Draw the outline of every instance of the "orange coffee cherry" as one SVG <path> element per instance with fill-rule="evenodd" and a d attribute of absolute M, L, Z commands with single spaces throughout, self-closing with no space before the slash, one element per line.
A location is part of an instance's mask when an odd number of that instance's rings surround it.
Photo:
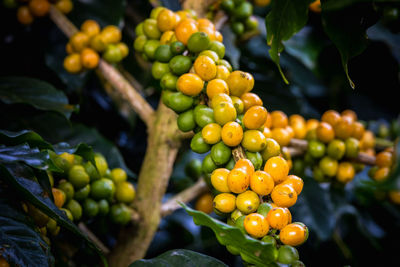
<path fill-rule="evenodd" d="M 288 127 L 288 119 L 287 115 L 283 112 L 279 110 L 274 111 L 270 112 L 271 116 L 272 123 L 271 128 L 285 128 L 287 125 Z"/>
<path fill-rule="evenodd" d="M 234 168 L 241 168 L 245 170 L 245 172 L 250 176 L 248 177 L 252 176 L 255 170 L 254 166 L 250 160 L 248 159 L 243 159 L 245 158 L 241 159 L 240 159 L 235 163 Z"/>
<path fill-rule="evenodd" d="M 294 114 L 289 116 L 289 125 L 293 125 L 298 123 L 302 123 L 306 124 L 306 123 L 305 119 L 300 115 L 298 114 Z"/>
<path fill-rule="evenodd" d="M 400 204 L 400 190 L 391 190 L 393 191 L 389 191 L 389 197 L 392 202 L 398 205 Z"/>
<path fill-rule="evenodd" d="M 32 23 L 34 19 L 34 18 L 31 12 L 27 6 L 20 6 L 17 11 L 17 19 L 21 24 L 28 25 Z"/>
<path fill-rule="evenodd" d="M 329 143 L 331 141 L 335 138 L 335 132 L 332 126 L 329 124 L 325 122 L 321 122 L 316 129 L 316 135 L 319 140 L 325 143 Z"/>
<path fill-rule="evenodd" d="M 279 185 L 275 186 L 271 194 L 271 197 L 274 203 L 278 205 L 280 207 L 290 207 L 294 205 L 296 203 L 297 199 L 297 194 L 295 190 L 289 185 L 285 184 L 281 185 Z"/>
<path fill-rule="evenodd" d="M 321 121 L 328 123 L 333 127 L 334 126 L 341 120 L 341 116 L 340 115 L 337 111 L 333 110 L 329 110 L 325 112 L 324 113 L 321 118 Z"/>
<path fill-rule="evenodd" d="M 207 96 L 211 99 L 216 95 L 222 93 L 229 95 L 229 89 L 227 83 L 222 79 L 214 79 L 210 81 L 209 81 L 207 85 L 206 90 Z"/>
<path fill-rule="evenodd" d="M 390 172 L 390 168 L 386 167 L 381 167 L 383 168 L 380 168 L 374 173 L 373 178 L 376 181 L 380 182 L 386 180 L 388 177 Z"/>
<path fill-rule="evenodd" d="M 273 128 L 271 132 L 271 138 L 277 141 L 280 146 L 285 146 L 289 145 L 291 138 L 290 133 L 288 132 L 286 128 Z"/>
<path fill-rule="evenodd" d="M 353 130 L 352 137 L 357 138 L 355 139 L 361 140 L 361 139 L 365 132 L 365 128 L 363 124 L 357 121 L 356 120 L 353 124 Z"/>
<path fill-rule="evenodd" d="M 287 178 L 289 171 L 289 167 L 286 160 L 283 157 L 277 156 L 268 159 L 264 167 L 264 171 L 270 174 L 274 180 L 275 184 L 278 184 L 282 182 Z"/>
<path fill-rule="evenodd" d="M 273 179 L 271 175 L 268 173 L 264 171 L 256 171 L 250 178 L 250 186 L 251 190 L 252 190 L 259 195 L 263 196 L 267 195 L 271 193 L 273 189 L 275 184 Z"/>
<path fill-rule="evenodd" d="M 301 245 L 303 243 L 308 239 L 308 230 L 306 226 L 302 224 L 298 223 L 293 223 L 289 224 L 281 230 L 279 236 L 282 243 L 286 245 L 295 246 Z"/>
<path fill-rule="evenodd" d="M 271 128 L 272 124 L 272 118 L 270 113 L 267 114 L 267 119 L 265 123 L 264 122 L 264 127 Z"/>
<path fill-rule="evenodd" d="M 41 17 L 47 15 L 49 11 L 50 7 L 50 2 L 49 4 L 48 0 L 31 0 L 28 5 L 29 5 L 29 8 L 32 14 L 37 17 Z"/>
<path fill-rule="evenodd" d="M 191 96 L 195 96 L 199 94 L 202 90 L 204 86 L 204 82 L 197 74 L 189 73 L 185 73 L 178 78 L 177 85 L 177 89 L 183 93 L 183 94 Z"/>
<path fill-rule="evenodd" d="M 52 188 L 52 193 L 54 198 L 54 202 L 57 207 L 60 208 L 63 206 L 66 200 L 66 196 L 64 192 L 59 189 L 55 188 Z"/>
<path fill-rule="evenodd" d="M 244 93 L 244 94 L 240 96 L 244 104 L 244 110 L 245 112 L 250 108 L 253 106 L 262 106 L 263 104 L 262 100 L 261 99 L 257 94 L 251 93 Z"/>
<path fill-rule="evenodd" d="M 68 55 L 64 60 L 64 64 L 63 62 L 64 67 L 68 72 L 73 73 L 77 73 L 81 71 L 82 70 L 82 66 L 80 54 L 79 54 L 76 53 Z"/>
<path fill-rule="evenodd" d="M 301 178 L 295 175 L 290 175 L 280 184 L 285 184 L 289 185 L 296 191 L 297 195 L 301 195 L 299 194 L 301 193 L 303 188 L 304 182 Z"/>
<path fill-rule="evenodd" d="M 272 137 L 272 133 L 270 129 L 266 127 L 263 127 L 263 132 L 262 130 L 263 135 L 267 138 L 271 138 Z"/>
<path fill-rule="evenodd" d="M 247 233 L 252 236 L 256 238 L 260 238 L 264 236 L 268 233 L 269 229 L 269 225 L 267 219 L 263 216 L 257 213 L 253 213 L 248 215 L 247 215 L 244 221 L 244 227 Z"/>
<path fill-rule="evenodd" d="M 89 20 L 91 19 L 87 20 L 81 25 L 81 31 L 86 34 L 90 38 L 100 33 L 100 25 L 94 20 Z"/>
<path fill-rule="evenodd" d="M 220 65 L 218 65 L 216 66 L 217 70 L 216 77 L 214 78 L 219 79 L 221 79 L 225 81 L 226 81 L 229 76 L 230 72 L 226 66 Z"/>
<path fill-rule="evenodd" d="M 381 168 L 382 167 L 391 167 L 393 160 L 392 153 L 383 151 L 383 152 L 378 153 L 376 156 L 376 165 Z"/>
<path fill-rule="evenodd" d="M 73 8 L 73 4 L 72 0 L 59 0 L 54 4 L 57 9 L 61 12 L 65 14 L 67 14 L 71 12 Z"/>
<path fill-rule="evenodd" d="M 351 118 L 353 122 L 357 121 L 358 117 L 357 119 L 357 114 L 353 111 L 348 109 L 343 111 L 342 110 L 341 116 L 346 116 Z"/>
<path fill-rule="evenodd" d="M 315 119 L 309 119 L 308 121 L 307 119 L 306 126 L 306 130 L 307 132 L 311 130 L 316 129 L 319 125 L 319 121 Z"/>
<path fill-rule="evenodd" d="M 370 148 L 374 148 L 375 144 L 375 137 L 372 131 L 366 130 L 363 135 L 363 136 L 360 141 L 360 148 L 363 150 Z"/>
<path fill-rule="evenodd" d="M 228 186 L 231 192 L 236 193 L 238 194 L 243 192 L 246 191 L 249 186 L 250 182 L 250 176 L 246 171 L 244 168 L 234 168 L 229 174 L 227 179 L 228 183 Z"/>
<path fill-rule="evenodd" d="M 175 33 L 177 40 L 181 42 L 185 45 L 187 45 L 187 43 L 190 37 L 193 33 L 198 32 L 197 23 L 192 19 L 187 18 L 182 20 L 181 20 L 178 24 L 175 29 Z"/>
<path fill-rule="evenodd" d="M 335 136 L 340 139 L 344 140 L 352 136 L 353 132 L 353 122 L 351 117 L 347 116 L 343 116 L 339 122 L 334 126 Z"/>
<path fill-rule="evenodd" d="M 248 129 L 255 130 L 261 128 L 264 124 L 267 118 L 268 111 L 263 107 L 261 106 L 251 106 L 245 113 L 243 118 L 243 122 L 244 126 Z"/>
<path fill-rule="evenodd" d="M 195 209 L 203 212 L 209 214 L 213 211 L 213 198 L 211 194 L 209 193 L 205 193 L 198 198 L 195 204 Z"/>
<path fill-rule="evenodd" d="M 277 229 L 279 230 L 283 228 L 289 223 L 289 219 L 288 210 L 285 210 L 285 208 L 279 207 L 278 207 L 270 210 L 267 215 L 267 219 L 269 224 L 271 228 Z"/>
<path fill-rule="evenodd" d="M 71 37 L 70 42 L 74 51 L 80 52 L 81 51 L 85 48 L 88 47 L 89 43 L 90 40 L 88 35 L 82 32 L 77 32 Z"/>
<path fill-rule="evenodd" d="M 84 49 L 83 49 L 80 55 L 81 57 L 81 62 L 83 67 L 87 69 L 93 69 L 97 67 L 99 63 L 99 56 L 97 52 L 90 48 L 86 48 Z"/>
<path fill-rule="evenodd" d="M 233 147 L 238 146 L 241 142 L 243 138 L 243 130 L 241 126 L 236 122 L 227 122 L 222 128 L 221 135 L 222 141 L 223 141 L 225 145 Z"/>

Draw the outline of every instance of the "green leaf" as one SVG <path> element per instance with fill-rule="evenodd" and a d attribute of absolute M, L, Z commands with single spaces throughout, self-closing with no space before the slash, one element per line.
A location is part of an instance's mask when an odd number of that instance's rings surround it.
<path fill-rule="evenodd" d="M 42 170 L 57 171 L 59 172 L 61 170 L 56 166 L 54 165 L 50 158 L 48 151 L 42 150 L 44 151 L 39 151 L 39 149 L 30 147 L 26 144 L 22 144 L 15 146 L 8 147 L 6 146 L 0 146 L 0 163 L 8 163 L 8 164 L 12 163 L 21 162 L 26 164 L 34 168 Z"/>
<path fill-rule="evenodd" d="M 335 219 L 333 215 L 333 206 L 329 196 L 329 192 L 323 188 L 312 178 L 306 176 L 304 178 L 304 185 L 303 190 L 296 204 L 292 209 L 293 217 L 307 225 L 312 230 L 315 232 L 319 239 L 323 241 L 329 239 L 332 234 L 335 223 Z"/>
<path fill-rule="evenodd" d="M 272 1 L 271 10 L 266 17 L 265 21 L 267 32 L 267 43 L 271 48 L 269 51 L 271 58 L 276 64 L 283 79 L 286 84 L 289 83 L 284 74 L 280 66 L 280 54 L 284 49 L 282 42 L 292 37 L 293 35 L 304 27 L 308 18 L 308 7 L 312 0 L 280 0 L 278 1 Z"/>
<path fill-rule="evenodd" d="M 214 232 L 219 243 L 225 246 L 229 245 L 239 252 L 243 260 L 251 264 L 258 266 L 278 266 L 275 262 L 277 258 L 277 249 L 272 244 L 268 244 L 248 236 L 243 233 L 236 227 L 230 226 L 222 222 L 217 220 L 202 212 L 194 210 L 182 203 L 180 204 L 194 220 L 195 224 L 211 228 Z"/>
<path fill-rule="evenodd" d="M 34 230 L 36 227 L 29 217 L 19 211 L 14 207 L 10 205 L 6 199 L 0 197 L 0 247 L 1 255 L 13 266 L 54 266 L 54 259 L 51 253 L 49 245 L 43 241 L 38 232 Z"/>
<path fill-rule="evenodd" d="M 227 265 L 215 258 L 202 254 L 193 251 L 182 249 L 177 249 L 168 251 L 152 259 L 146 260 L 145 259 L 136 261 L 129 265 L 129 267 L 148 267 L 152 266 L 163 267 L 173 267 L 177 266 L 181 267 L 204 266 L 227 267 Z"/>
<path fill-rule="evenodd" d="M 97 246 L 83 233 L 78 229 L 76 225 L 71 222 L 61 210 L 57 208 L 53 202 L 50 199 L 43 191 L 39 184 L 31 180 L 18 176 L 14 169 L 9 165 L 4 165 L 0 164 L 0 177 L 13 187 L 15 191 L 19 196 L 33 205 L 39 209 L 44 213 L 53 219 L 56 220 L 58 225 L 67 229 L 76 235 L 85 240 L 89 247 L 98 253 L 101 258 L 103 262 L 104 266 L 108 266 L 106 261 L 103 255 Z M 18 170 L 18 174 L 21 174 L 20 170 Z"/>
<path fill-rule="evenodd" d="M 0 130 L 0 142 L 3 144 L 10 146 L 24 143 L 28 143 L 31 147 L 36 147 L 40 149 L 48 149 L 53 150 L 53 149 L 52 145 L 44 140 L 40 135 L 33 131 L 28 130 L 24 130 L 17 132 L 13 132 L 4 130 Z"/>
<path fill-rule="evenodd" d="M 322 23 L 324 30 L 328 36 L 335 45 L 339 51 L 341 56 L 342 65 L 351 88 L 355 88 L 355 83 L 351 80 L 348 69 L 348 61 L 361 53 L 366 49 L 368 42 L 368 37 L 366 33 L 367 26 L 363 23 L 367 20 L 362 8 L 348 8 L 342 10 L 328 11 L 322 10 L 321 16 L 322 18 Z M 336 0 L 322 1 L 322 6 L 331 2 Z"/>
<path fill-rule="evenodd" d="M 58 90 L 46 82 L 35 79 L 23 77 L 2 77 L 0 80 L 0 100 L 7 104 L 26 103 L 40 110 L 48 110 L 58 112 L 69 118 L 75 106 L 68 104 L 68 99 L 62 91 Z"/>

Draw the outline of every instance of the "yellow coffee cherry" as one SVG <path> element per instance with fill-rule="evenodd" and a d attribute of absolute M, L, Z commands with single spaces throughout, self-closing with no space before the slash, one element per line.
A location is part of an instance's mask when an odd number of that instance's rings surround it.
<path fill-rule="evenodd" d="M 215 123 L 209 123 L 211 124 L 207 124 L 202 130 L 202 136 L 205 142 L 209 144 L 214 144 L 218 143 L 221 139 L 221 132 L 222 128 L 219 124 Z"/>
<path fill-rule="evenodd" d="M 205 81 L 209 81 L 215 78 L 216 74 L 216 65 L 214 61 L 210 57 L 203 55 L 198 57 L 197 57 L 194 63 L 194 68 L 195 72 L 199 75 L 201 79 Z"/>
<path fill-rule="evenodd" d="M 216 95 L 211 99 L 210 104 L 209 106 L 214 109 L 219 103 L 224 102 L 233 103 L 232 100 L 229 95 L 228 95 L 224 93 L 220 93 Z"/>
<path fill-rule="evenodd" d="M 260 200 L 258 195 L 254 192 L 250 190 L 248 190 L 238 195 L 236 199 L 236 206 L 242 213 L 247 214 L 255 212 L 260 204 Z"/>
<path fill-rule="evenodd" d="M 266 144 L 266 139 L 265 137 L 260 131 L 256 130 L 248 130 L 244 132 L 242 143 L 241 143 L 244 148 L 251 152 L 257 152 L 261 151 L 265 148 Z"/>
<path fill-rule="evenodd" d="M 240 97 L 243 94 L 252 90 L 254 86 L 254 80 L 253 76 L 249 73 L 241 71 L 233 71 L 228 77 L 227 81 L 231 94 L 232 95 Z"/>
<path fill-rule="evenodd" d="M 229 213 L 235 210 L 236 206 L 236 197 L 232 194 L 226 193 L 222 193 L 220 194 L 219 194 L 214 198 L 213 203 L 214 208 L 220 212 L 225 213 Z"/>
<path fill-rule="evenodd" d="M 229 122 L 237 120 L 236 119 L 237 115 L 236 110 L 232 103 L 226 102 L 221 102 L 213 109 L 214 111 L 214 118 L 217 123 L 221 125 L 224 125 Z"/>
<path fill-rule="evenodd" d="M 228 186 L 228 176 L 230 172 L 228 169 L 222 168 L 218 168 L 213 171 L 211 175 L 211 183 L 214 188 L 218 191 L 223 193 L 227 193 L 231 192 Z"/>

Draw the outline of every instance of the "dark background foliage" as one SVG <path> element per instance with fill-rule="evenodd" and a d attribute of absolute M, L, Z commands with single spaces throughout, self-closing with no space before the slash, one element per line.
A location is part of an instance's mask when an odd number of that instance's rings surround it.
<path fill-rule="evenodd" d="M 256 82 L 254 92 L 260 95 L 268 110 L 282 110 L 288 114 L 300 113 L 307 118 L 319 118 L 324 111 L 332 108 L 340 111 L 349 108 L 357 112 L 359 119 L 369 122 L 378 121 L 387 125 L 399 115 L 398 98 L 400 88 L 399 73 L 400 51 L 400 34 L 399 3 L 374 3 L 359 1 L 329 16 L 341 22 L 340 29 L 346 29 L 346 22 L 357 16 L 362 16 L 369 37 L 365 51 L 349 60 L 349 74 L 357 88 L 351 88 L 344 72 L 339 52 L 324 30 L 320 14 L 310 13 L 305 27 L 291 39 L 284 42 L 285 49 L 280 58 L 280 63 L 290 84 L 285 84 L 268 53 L 264 18 L 271 8 L 256 8 L 255 12 L 259 19 L 261 34 L 246 42 L 237 41 L 227 25 L 222 29 L 228 57 L 233 64 L 254 75 Z M 134 179 L 139 172 L 146 148 L 146 127 L 132 112 L 123 112 L 108 95 L 94 72 L 77 76 L 67 74 L 62 68 L 62 61 L 66 54 L 64 49 L 67 39 L 48 18 L 37 19 L 29 28 L 18 24 L 15 17 L 15 10 L 0 8 L 0 76 L 24 76 L 43 80 L 64 91 L 76 111 L 71 114 L 70 122 L 58 113 L 39 111 L 24 103 L 10 105 L 0 102 L 0 124 L 2 129 L 14 130 L 31 129 L 37 132 L 50 143 L 65 141 L 73 145 L 84 142 L 93 146 L 95 150 L 111 154 L 107 157 L 113 166 L 126 166 L 133 172 L 130 176 Z M 353 183 L 341 188 L 319 185 L 311 178 L 305 178 L 305 189 L 296 205 L 292 208 L 294 220 L 306 222 L 310 230 L 310 237 L 307 243 L 299 248 L 301 260 L 308 266 L 382 266 L 391 264 L 396 257 L 397 249 L 395 245 L 400 236 L 400 217 L 399 208 L 375 197 L 375 186 L 364 182 L 368 179 L 365 170 L 357 176 Z M 242 266 L 240 258 L 230 255 L 223 246 L 219 245 L 210 229 L 194 225 L 192 218 L 181 209 L 163 220 L 146 257 L 154 257 L 170 249 L 183 248 L 194 250 L 217 258 L 232 266 Z M 98 19 L 102 25 L 113 24 L 122 26 L 124 41 L 131 47 L 134 37 L 134 27 L 149 15 L 152 6 L 146 1 L 74 1 L 76 6 L 70 17 L 76 25 L 89 18 Z M 153 80 L 148 68 L 143 68 L 135 59 L 134 51 L 130 51 L 130 55 L 123 61 L 123 68 L 138 80 L 143 87 L 142 92 L 155 108 L 158 102 L 160 89 L 157 81 Z M 184 174 L 184 165 L 192 158 L 202 158 L 189 150 L 188 144 L 183 144 L 166 198 L 193 182 Z M 114 232 L 101 222 L 88 223 L 105 243 L 111 247 L 115 244 Z M 76 260 L 82 264 L 91 264 L 86 255 L 78 254 Z M 162 1 L 167 6 L 175 10 L 179 8 L 178 1 Z M 397 17 L 393 16 L 393 10 L 397 10 Z"/>

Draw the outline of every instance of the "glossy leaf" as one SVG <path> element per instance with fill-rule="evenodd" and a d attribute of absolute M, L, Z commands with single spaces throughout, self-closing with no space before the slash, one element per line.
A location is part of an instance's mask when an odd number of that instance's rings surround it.
<path fill-rule="evenodd" d="M 10 204 L 5 198 L 0 198 L 0 249 L 2 257 L 6 259 L 12 266 L 53 266 L 54 262 L 54 259 L 51 253 L 49 245 L 41 238 L 39 232 L 34 230 L 36 227 L 29 217 L 21 212 L 15 207 L 10 205 Z"/>
<path fill-rule="evenodd" d="M 11 165 L 6 165 L 0 164 L 0 172 L 1 178 L 7 182 L 15 191 L 21 198 L 27 201 L 39 209 L 44 213 L 53 219 L 56 220 L 58 225 L 67 229 L 76 235 L 85 240 L 88 245 L 91 249 L 95 250 L 101 258 L 105 266 L 107 266 L 107 263 L 103 255 L 100 250 L 96 246 L 87 236 L 78 229 L 76 225 L 67 218 L 64 212 L 57 208 L 53 202 L 50 199 L 43 191 L 39 184 L 34 181 L 18 176 L 22 172 L 13 168 L 15 167 Z M 18 168 L 22 167 L 19 164 Z"/>
<path fill-rule="evenodd" d="M 227 267 L 227 265 L 217 259 L 213 258 L 209 256 L 192 251 L 183 249 L 177 249 L 175 250 L 168 251 L 152 259 L 145 259 L 136 261 L 128 266 L 131 267 L 148 267 L 152 266 L 167 267 L 173 267 L 177 266 L 181 267 L 204 266 Z"/>
<path fill-rule="evenodd" d="M 329 193 L 326 189 L 321 187 L 313 178 L 307 177 L 303 177 L 304 185 L 303 190 L 296 203 L 291 210 L 293 213 L 293 217 L 307 225 L 310 229 L 314 231 L 320 240 L 325 240 L 329 239 L 333 231 L 335 224 L 335 219 L 333 215 L 333 206 L 329 197 Z"/>
<path fill-rule="evenodd" d="M 244 234 L 238 228 L 226 224 L 202 212 L 194 210 L 182 203 L 181 205 L 193 218 L 195 224 L 208 227 L 212 229 L 219 243 L 225 246 L 229 245 L 235 248 L 235 250 L 239 251 L 243 260 L 257 266 L 276 266 L 277 249 L 271 244 L 267 244 Z"/>
<path fill-rule="evenodd" d="M 283 79 L 287 84 L 289 83 L 284 74 L 280 66 L 280 54 L 284 49 L 282 42 L 292 37 L 293 35 L 304 27 L 307 21 L 308 15 L 308 7 L 312 0 L 299 0 L 295 1 L 289 0 L 280 0 L 278 1 L 272 1 L 271 10 L 266 17 L 265 21 L 267 32 L 267 42 L 270 47 L 269 53 L 272 59 L 276 64 Z"/>
<path fill-rule="evenodd" d="M 53 149 L 51 144 L 45 141 L 40 135 L 33 131 L 27 130 L 23 130 L 18 132 L 14 132 L 2 130 L 0 130 L 0 140 L 1 144 L 3 144 L 11 146 L 24 143 L 28 143 L 31 147 L 36 147 L 40 149 Z"/>
<path fill-rule="evenodd" d="M 49 155 L 47 151 L 40 151 L 36 148 L 31 148 L 26 144 L 20 144 L 20 145 L 8 147 L 9 146 L 0 146 L 0 162 L 8 164 L 17 162 L 24 163 L 30 166 L 41 170 L 60 171 L 60 169 L 56 166 L 53 163 L 50 159 Z"/>
<path fill-rule="evenodd" d="M 339 51 L 341 56 L 342 66 L 351 87 L 354 89 L 356 84 L 351 80 L 348 69 L 348 61 L 361 53 L 366 49 L 368 43 L 366 31 L 369 25 L 365 25 L 367 18 L 363 8 L 353 8 L 355 7 L 332 11 L 325 11 L 323 8 L 321 15 L 323 28 L 328 36 L 335 45 Z M 332 2 L 337 0 L 328 0 L 322 2 L 322 7 Z"/>
<path fill-rule="evenodd" d="M 62 91 L 58 90 L 46 82 L 35 79 L 23 77 L 2 77 L 0 80 L 0 100 L 7 104 L 25 103 L 31 105 L 37 109 L 44 110 L 56 111 L 62 114 L 68 118 L 74 110 L 74 106 L 68 103 L 68 99 Z"/>

